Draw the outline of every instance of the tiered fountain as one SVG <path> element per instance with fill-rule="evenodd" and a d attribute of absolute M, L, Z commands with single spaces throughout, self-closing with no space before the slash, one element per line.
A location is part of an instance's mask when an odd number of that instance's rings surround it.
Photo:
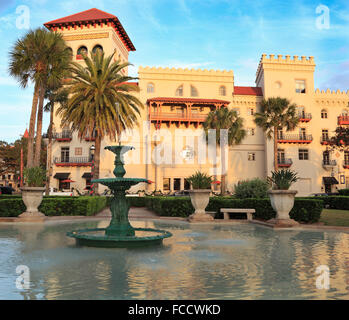
<path fill-rule="evenodd" d="M 128 215 L 130 206 L 125 192 L 133 186 L 143 182 L 148 183 L 148 180 L 135 178 L 123 178 L 126 173 L 124 166 L 124 154 L 135 148 L 127 146 L 109 146 L 104 149 L 111 151 L 115 154 L 115 167 L 114 172 L 115 178 L 93 180 L 92 183 L 99 183 L 108 187 L 112 192 L 113 196 L 110 207 L 112 215 L 111 224 L 105 229 L 88 229 L 69 232 L 68 236 L 76 239 L 77 245 L 95 247 L 118 248 L 141 247 L 161 244 L 164 238 L 168 238 L 173 235 L 169 232 L 162 230 L 142 228 L 133 228 L 129 221 Z"/>

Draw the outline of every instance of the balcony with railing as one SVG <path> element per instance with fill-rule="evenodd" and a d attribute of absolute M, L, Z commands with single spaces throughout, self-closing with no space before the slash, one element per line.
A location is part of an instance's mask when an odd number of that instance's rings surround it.
<path fill-rule="evenodd" d="M 280 158 L 282 159 L 278 159 L 278 166 L 281 168 L 290 168 L 293 164 L 293 163 L 292 159 L 288 159 Z"/>
<path fill-rule="evenodd" d="M 72 141 L 72 132 L 70 131 L 64 131 L 62 132 L 57 132 L 53 134 L 53 138 L 58 142 L 68 142 Z"/>
<path fill-rule="evenodd" d="M 323 145 L 329 145 L 331 140 L 331 137 L 327 136 L 322 136 L 320 139 L 320 144 Z"/>
<path fill-rule="evenodd" d="M 301 144 L 308 144 L 312 143 L 313 139 L 313 136 L 308 134 L 279 134 L 278 137 L 278 143 L 282 143 Z"/>
<path fill-rule="evenodd" d="M 337 161 L 335 160 L 324 159 L 322 162 L 323 167 L 326 169 L 331 169 L 337 166 Z"/>
<path fill-rule="evenodd" d="M 54 160 L 54 164 L 58 167 L 88 167 L 92 166 L 93 160 L 91 157 L 55 157 Z"/>
<path fill-rule="evenodd" d="M 312 119 L 312 114 L 310 113 L 300 112 L 298 116 L 299 116 L 300 122 L 310 122 Z"/>
<path fill-rule="evenodd" d="M 342 115 L 338 117 L 338 125 L 349 125 L 349 116 L 346 115 Z"/>

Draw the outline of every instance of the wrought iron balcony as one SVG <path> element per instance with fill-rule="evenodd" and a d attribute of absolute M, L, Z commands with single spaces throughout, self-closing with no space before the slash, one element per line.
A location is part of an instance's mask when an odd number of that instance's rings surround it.
<path fill-rule="evenodd" d="M 323 167 L 329 167 L 333 168 L 331 167 L 336 167 L 337 165 L 337 161 L 335 160 L 323 160 Z"/>
<path fill-rule="evenodd" d="M 312 114 L 310 113 L 300 112 L 298 116 L 299 116 L 301 122 L 310 122 L 312 119 Z"/>
<path fill-rule="evenodd" d="M 320 139 L 320 143 L 323 145 L 329 145 L 329 144 L 331 140 L 331 138 L 327 136 L 326 138 L 326 136 L 322 136 Z"/>
<path fill-rule="evenodd" d="M 55 141 L 62 142 L 70 142 L 72 139 L 72 132 L 70 131 L 64 131 L 57 133 L 57 132 L 53 134 L 53 138 L 57 140 Z"/>
<path fill-rule="evenodd" d="M 85 167 L 92 166 L 93 161 L 92 157 L 55 157 L 54 160 L 54 164 L 59 167 Z"/>
<path fill-rule="evenodd" d="M 204 122 L 209 114 L 200 114 L 192 113 L 191 115 L 172 113 L 158 113 L 160 114 L 155 113 L 151 113 L 151 119 L 157 121 L 155 120 L 168 121 L 191 121 Z"/>
<path fill-rule="evenodd" d="M 278 159 L 278 166 L 282 168 L 288 168 L 292 166 L 293 164 L 293 163 L 292 159 Z"/>
<path fill-rule="evenodd" d="M 308 144 L 312 143 L 313 139 L 313 136 L 308 134 L 279 134 L 278 137 L 278 142 L 281 143 L 287 143 L 304 144 Z"/>
<path fill-rule="evenodd" d="M 341 115 L 343 116 L 339 116 L 338 119 L 338 125 L 349 125 L 349 116 Z"/>

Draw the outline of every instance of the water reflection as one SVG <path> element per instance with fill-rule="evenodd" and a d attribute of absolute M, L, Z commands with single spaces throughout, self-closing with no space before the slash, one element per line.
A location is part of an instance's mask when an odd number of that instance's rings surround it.
<path fill-rule="evenodd" d="M 277 231 L 245 224 L 229 226 L 190 225 L 180 222 L 132 221 L 133 225 L 138 228 L 155 228 L 166 229 L 173 233 L 173 237 L 165 240 L 163 246 L 136 250 L 114 249 L 77 248 L 73 240 L 65 236 L 66 232 L 79 228 L 105 228 L 109 221 L 39 226 L 0 226 L 0 299 L 23 299 L 348 299 L 348 273 L 349 235 L 345 233 L 306 231 Z M 31 271 L 31 286 L 29 291 L 19 291 L 15 286 L 15 267 L 20 264 L 28 265 Z M 327 291 L 316 289 L 316 268 L 321 265 L 329 265 L 331 274 L 331 289 Z"/>

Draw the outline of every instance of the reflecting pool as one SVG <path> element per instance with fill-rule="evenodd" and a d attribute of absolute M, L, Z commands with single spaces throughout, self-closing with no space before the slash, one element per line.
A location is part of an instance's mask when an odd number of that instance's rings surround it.
<path fill-rule="evenodd" d="M 109 221 L 95 221 L 93 222 L 65 223 L 38 225 L 0 225 L 0 299 L 349 299 L 349 234 L 338 232 L 306 231 L 277 231 L 249 224 L 209 225 L 190 225 L 184 222 L 156 221 L 132 221 L 133 227 L 165 229 L 172 233 L 174 237 L 164 240 L 164 246 L 144 249 L 115 249 L 79 248 L 75 246 L 75 240 L 66 237 L 66 232 L 76 229 L 93 228 L 105 228 Z M 16 287 L 16 267 L 20 265 L 26 265 L 30 271 L 30 285 L 28 289 Z M 315 271 L 322 264 L 330 268 L 330 290 L 319 290 L 316 285 L 319 275 Z"/>

